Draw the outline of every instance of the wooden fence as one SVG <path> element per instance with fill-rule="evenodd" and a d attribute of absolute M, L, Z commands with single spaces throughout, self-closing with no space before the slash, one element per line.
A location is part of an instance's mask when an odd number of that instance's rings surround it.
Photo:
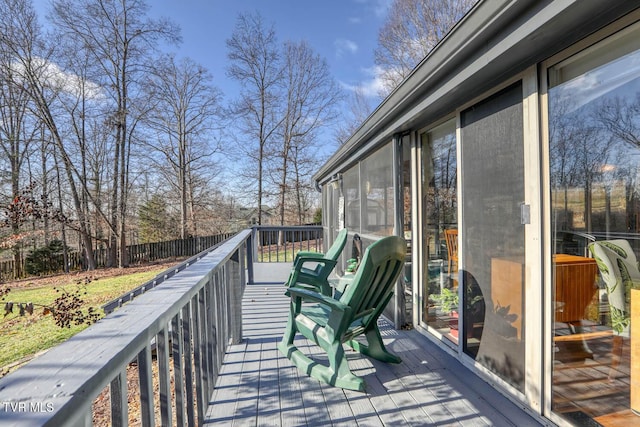
<path fill-rule="evenodd" d="M 227 233 L 211 236 L 203 236 L 150 243 L 132 245 L 126 246 L 129 257 L 129 263 L 132 265 L 170 258 L 190 257 L 197 254 L 228 239 L 234 233 Z M 19 271 L 15 267 L 15 260 L 0 261 L 0 281 L 9 281 L 28 277 L 25 268 L 25 261 L 23 257 Z M 82 253 L 75 251 L 68 253 L 68 261 L 69 271 L 76 271 L 83 270 L 86 264 Z M 107 265 L 108 253 L 106 249 L 97 249 L 93 251 L 97 267 L 102 268 Z M 64 266 L 63 255 L 59 253 L 57 265 Z M 62 268 L 56 271 L 51 271 L 48 273 L 56 273 L 63 272 Z M 23 272 L 18 276 L 17 271 Z"/>

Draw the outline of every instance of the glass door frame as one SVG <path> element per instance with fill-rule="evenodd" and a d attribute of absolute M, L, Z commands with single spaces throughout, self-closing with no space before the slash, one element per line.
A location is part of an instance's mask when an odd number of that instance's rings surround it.
<path fill-rule="evenodd" d="M 537 414 L 542 414 L 544 374 L 544 356 L 547 352 L 544 338 L 545 310 L 530 309 L 533 307 L 546 307 L 543 276 L 543 251 L 545 247 L 543 236 L 543 183 L 541 173 L 542 155 L 541 157 L 539 82 L 537 66 L 532 66 L 522 74 L 523 90 L 523 108 L 525 156 L 524 162 L 525 192 L 524 204 L 528 206 L 528 222 L 525 226 L 525 280 L 527 285 L 525 289 L 525 300 L 530 308 L 526 312 L 525 351 L 526 380 L 524 397 L 528 406 Z"/>
<path fill-rule="evenodd" d="M 539 71 L 540 93 L 539 97 L 540 113 L 541 168 L 542 174 L 543 206 L 543 221 L 544 227 L 542 239 L 545 243 L 542 248 L 544 263 L 543 280 L 545 292 L 543 304 L 544 309 L 543 354 L 543 376 L 542 380 L 543 388 L 542 415 L 560 426 L 570 425 L 566 420 L 552 411 L 553 357 L 551 349 L 553 348 L 553 320 L 554 316 L 552 290 L 553 285 L 552 262 L 552 249 L 551 206 L 549 119 L 548 93 L 549 89 L 548 77 L 548 70 L 556 64 L 609 37 L 640 20 L 640 10 L 627 15 L 557 54 L 540 63 Z"/>
<path fill-rule="evenodd" d="M 411 133 L 411 170 L 412 224 L 411 232 L 413 245 L 412 252 L 413 302 L 413 324 L 421 331 L 435 337 L 450 351 L 454 351 L 458 354 L 462 354 L 461 339 L 457 344 L 447 339 L 438 331 L 426 322 L 423 315 L 425 298 L 429 297 L 423 293 L 423 281 L 428 279 L 428 260 L 425 259 L 427 252 L 423 245 L 425 234 L 424 213 L 425 209 L 422 202 L 424 194 L 422 182 L 424 172 L 422 159 L 424 152 L 422 145 L 421 135 L 426 134 L 452 120 L 456 121 L 456 162 L 459 162 L 459 145 L 458 141 L 459 113 L 448 115 L 437 121 L 416 131 Z M 459 193 L 459 179 L 457 179 L 456 193 Z M 458 328 L 462 326 L 459 322 Z"/>
<path fill-rule="evenodd" d="M 522 105 L 524 160 L 524 197 L 522 214 L 529 218 L 523 218 L 525 230 L 524 298 L 527 307 L 543 307 L 542 266 L 543 255 L 542 232 L 542 188 L 539 107 L 538 76 L 537 66 L 531 66 L 519 74 L 505 81 L 488 92 L 459 108 L 456 113 L 458 119 L 457 138 L 459 162 L 458 191 L 459 200 L 458 207 L 458 219 L 462 221 L 463 195 L 461 187 L 465 170 L 460 148 L 461 140 L 460 112 L 476 104 L 518 81 L 522 81 Z M 463 355 L 461 359 L 464 364 L 474 368 L 479 373 L 505 390 L 510 399 L 524 404 L 537 414 L 541 414 L 543 397 L 543 356 L 545 352 L 540 345 L 543 341 L 543 310 L 529 309 L 525 311 L 524 321 L 527 326 L 523 336 L 525 347 L 525 378 L 524 393 L 522 393 L 462 351 L 462 339 L 459 345 L 459 352 Z M 465 267 L 465 253 L 462 249 L 459 255 L 460 266 Z"/>
<path fill-rule="evenodd" d="M 526 380 L 523 394 L 463 352 L 463 339 L 459 340 L 457 345 L 447 340 L 422 320 L 422 308 L 425 296 L 422 291 L 422 284 L 426 277 L 426 262 L 423 244 L 422 165 L 421 159 L 423 152 L 420 139 L 420 135 L 453 118 L 452 114 L 443 119 L 412 133 L 411 153 L 412 157 L 412 218 L 414 298 L 413 305 L 414 325 L 424 332 L 438 339 L 443 348 L 456 352 L 461 363 L 504 389 L 511 400 L 525 404 L 538 414 L 542 414 L 542 407 L 544 388 L 544 374 L 543 357 L 546 351 L 541 349 L 545 328 L 543 328 L 545 311 L 532 309 L 526 311 L 525 354 Z M 481 96 L 455 110 L 456 126 L 456 152 L 458 168 L 457 186 L 458 208 L 458 222 L 462 221 L 462 208 L 463 204 L 461 191 L 463 167 L 461 156 L 461 139 L 460 112 L 518 81 L 522 81 L 522 88 L 524 163 L 525 190 L 523 204 L 528 206 L 529 221 L 525 226 L 525 299 L 528 307 L 543 307 L 543 280 L 542 197 L 541 148 L 539 111 L 538 66 L 533 66 Z M 459 257 L 460 266 L 465 266 L 464 254 L 461 250 Z"/>

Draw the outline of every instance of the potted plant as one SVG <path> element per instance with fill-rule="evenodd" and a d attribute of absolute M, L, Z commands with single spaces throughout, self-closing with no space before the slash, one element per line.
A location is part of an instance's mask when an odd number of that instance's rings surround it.
<path fill-rule="evenodd" d="M 434 301 L 440 304 L 440 309 L 443 313 L 447 313 L 451 316 L 449 320 L 450 334 L 455 337 L 458 337 L 458 319 L 459 315 L 458 311 L 459 303 L 459 297 L 457 289 L 443 288 L 440 294 L 431 296 Z M 466 305 L 467 312 L 474 315 L 477 311 L 479 315 L 483 310 L 476 310 L 476 307 L 484 301 L 482 295 L 474 295 L 468 290 Z M 473 329 L 471 324 L 469 327 L 469 334 L 471 335 Z"/>
<path fill-rule="evenodd" d="M 457 289 L 443 288 L 440 294 L 436 295 L 433 295 L 433 299 L 440 304 L 440 308 L 442 312 L 451 313 L 458 309 L 459 298 L 458 294 Z"/>
<path fill-rule="evenodd" d="M 448 313 L 450 317 L 449 322 L 450 334 L 456 338 L 458 335 L 458 312 L 459 298 L 457 289 L 446 288 L 442 288 L 440 294 L 434 295 L 432 297 L 434 301 L 440 305 L 440 310 L 444 313 Z"/>

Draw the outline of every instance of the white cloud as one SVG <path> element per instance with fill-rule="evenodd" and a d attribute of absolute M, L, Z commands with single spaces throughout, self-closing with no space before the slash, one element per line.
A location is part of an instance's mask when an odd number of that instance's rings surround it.
<path fill-rule="evenodd" d="M 336 56 L 340 57 L 346 53 L 352 54 L 358 52 L 358 45 L 354 42 L 350 40 L 346 39 L 338 39 L 334 41 L 334 45 L 336 50 Z"/>
<path fill-rule="evenodd" d="M 376 0 L 374 6 L 374 11 L 376 15 L 380 18 L 384 18 L 387 14 L 389 9 L 390 8 L 393 1 L 394 0 Z"/>
<path fill-rule="evenodd" d="M 352 84 L 341 82 L 342 86 L 349 91 L 359 91 L 368 98 L 379 98 L 383 88 L 382 81 L 380 77 L 382 73 L 382 69 L 377 66 L 363 70 L 367 77 L 361 82 L 357 84 Z"/>
<path fill-rule="evenodd" d="M 637 66 L 640 62 L 640 53 L 634 52 L 616 60 L 594 69 L 578 76 L 566 82 L 558 87 L 558 96 L 571 101 L 572 108 L 569 111 L 577 110 L 578 108 L 606 95 L 631 82 L 640 78 L 640 73 Z M 635 90 L 628 94 L 635 97 Z"/>
<path fill-rule="evenodd" d="M 34 68 L 41 70 L 41 77 L 46 85 L 55 90 L 65 92 L 77 96 L 81 96 L 81 91 L 84 90 L 84 96 L 89 99 L 100 99 L 104 97 L 101 88 L 96 84 L 86 80 L 83 82 L 81 77 L 77 75 L 65 72 L 57 64 L 41 59 L 36 59 L 34 62 Z M 15 63 L 16 72 L 22 73 L 23 69 L 23 65 L 19 63 Z M 83 86 L 81 83 L 84 83 L 84 89 Z"/>
<path fill-rule="evenodd" d="M 386 17 L 387 13 L 393 2 L 393 0 L 354 0 L 355 3 L 363 4 L 371 7 L 375 14 L 378 18 L 382 18 Z"/>

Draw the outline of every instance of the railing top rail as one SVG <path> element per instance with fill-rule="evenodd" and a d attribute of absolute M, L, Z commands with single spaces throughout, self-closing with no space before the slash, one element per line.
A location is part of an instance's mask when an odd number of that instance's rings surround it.
<path fill-rule="evenodd" d="M 145 292 L 157 286 L 176 274 L 198 261 L 211 252 L 219 247 L 224 242 L 220 242 L 212 247 L 208 248 L 180 263 L 164 271 L 141 285 L 118 297 L 102 305 L 102 308 L 105 314 L 109 314 L 124 303 L 128 302 Z"/>
<path fill-rule="evenodd" d="M 211 273 L 228 261 L 251 235 L 251 230 L 243 230 L 196 263 L 165 281 L 163 285 L 145 293 L 120 309 L 19 369 L 0 379 L 0 418 L 9 424 L 30 426 L 35 425 L 74 425 L 82 422 L 83 412 L 79 408 L 91 401 L 113 378 L 114 374 L 128 364 L 153 338 L 190 300 L 207 281 Z"/>
<path fill-rule="evenodd" d="M 266 225 L 256 225 L 251 228 L 258 230 L 271 230 L 294 231 L 317 230 L 322 230 L 324 226 L 320 225 L 310 225 L 288 226 Z"/>

